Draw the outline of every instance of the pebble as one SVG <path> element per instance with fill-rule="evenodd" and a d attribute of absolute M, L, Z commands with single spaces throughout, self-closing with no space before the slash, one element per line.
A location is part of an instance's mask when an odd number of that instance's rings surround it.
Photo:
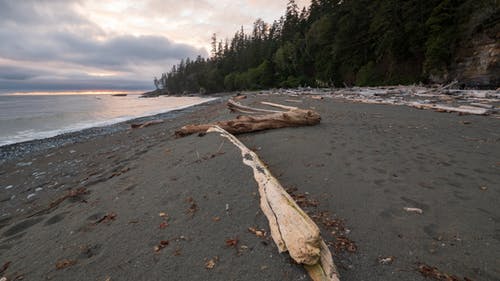
<path fill-rule="evenodd" d="M 70 150 L 69 153 L 72 154 L 77 152 L 74 150 Z"/>
<path fill-rule="evenodd" d="M 10 186 L 6 186 L 5 189 L 7 190 L 13 188 L 13 185 L 8 185 Z"/>
<path fill-rule="evenodd" d="M 28 200 L 37 195 L 34 193 L 32 193 L 28 195 L 27 198 Z"/>

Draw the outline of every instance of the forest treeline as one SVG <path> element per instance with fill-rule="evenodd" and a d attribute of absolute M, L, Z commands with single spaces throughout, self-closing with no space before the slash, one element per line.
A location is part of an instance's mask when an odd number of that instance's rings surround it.
<path fill-rule="evenodd" d="M 499 1 L 491 0 L 312 0 L 310 6 L 300 10 L 294 0 L 287 3 L 285 16 L 269 24 L 257 18 L 252 30 L 246 33 L 242 28 L 235 33 L 232 39 L 220 40 L 213 34 L 211 58 L 187 58 L 154 81 L 157 88 L 172 94 L 189 93 L 208 93 L 239 90 L 252 90 L 276 87 L 289 87 L 308 86 L 317 87 L 353 85 L 364 86 L 399 84 L 408 84 L 446 77 L 459 43 L 474 33 L 498 24 L 500 19 Z"/>

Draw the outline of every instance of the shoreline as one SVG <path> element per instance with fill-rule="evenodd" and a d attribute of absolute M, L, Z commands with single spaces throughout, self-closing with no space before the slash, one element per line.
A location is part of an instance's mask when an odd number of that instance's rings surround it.
<path fill-rule="evenodd" d="M 50 137 L 19 142 L 0 146 L 0 164 L 13 159 L 25 157 L 26 156 L 32 154 L 40 153 L 48 149 L 57 148 L 68 144 L 72 144 L 89 140 L 93 138 L 127 130 L 130 128 L 130 124 L 140 122 L 162 119 L 173 119 L 192 112 L 198 108 L 196 107 L 208 106 L 214 103 L 220 102 L 220 97 L 216 97 L 214 100 L 208 101 L 193 105 L 160 113 L 138 117 L 102 126 L 93 126 L 88 128 L 78 129 L 74 131 L 67 132 Z"/>

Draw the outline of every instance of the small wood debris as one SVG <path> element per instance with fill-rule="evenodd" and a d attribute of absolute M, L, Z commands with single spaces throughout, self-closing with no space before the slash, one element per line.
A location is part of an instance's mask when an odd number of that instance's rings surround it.
<path fill-rule="evenodd" d="M 164 120 L 153 120 L 142 123 L 135 123 L 130 125 L 131 129 L 138 129 L 147 127 L 158 124 L 163 123 L 164 123 Z"/>
<path fill-rule="evenodd" d="M 456 276 L 452 275 L 442 272 L 436 267 L 432 267 L 428 265 L 424 264 L 420 264 L 422 265 L 419 265 L 418 270 L 423 276 L 427 278 L 431 278 L 436 280 L 447 281 L 461 281 L 461 279 Z M 466 281 L 472 280 L 466 277 L 463 279 Z"/>
<path fill-rule="evenodd" d="M 112 212 L 111 212 L 107 214 L 100 219 L 95 222 L 96 225 L 102 223 L 108 223 L 116 219 L 117 215 L 116 213 Z"/>
<path fill-rule="evenodd" d="M 56 269 L 59 270 L 75 265 L 77 262 L 76 260 L 72 260 L 64 259 L 65 260 L 61 260 L 56 263 Z"/>
<path fill-rule="evenodd" d="M 181 251 L 182 249 L 178 247 L 178 248 L 175 249 L 173 253 L 173 256 L 179 256 L 183 253 Z"/>
<path fill-rule="evenodd" d="M 0 274 L 3 274 L 9 267 L 11 263 L 11 261 L 6 261 L 8 262 L 5 262 L 0 270 Z"/>
<path fill-rule="evenodd" d="M 131 170 L 130 169 L 129 167 L 128 167 L 126 167 L 122 169 L 116 172 L 115 172 L 108 177 L 108 179 L 115 178 L 113 177 L 117 177 Z"/>
<path fill-rule="evenodd" d="M 419 214 L 423 214 L 423 210 L 419 208 L 407 207 L 402 208 L 407 212 L 415 213 Z"/>
<path fill-rule="evenodd" d="M 211 270 L 209 269 L 213 269 L 216 265 L 216 263 L 217 263 L 219 259 L 218 256 L 216 256 L 212 258 L 207 260 L 206 258 L 205 261 L 205 268 Z"/>
<path fill-rule="evenodd" d="M 194 215 L 199 208 L 196 202 L 192 197 L 188 197 L 186 200 L 186 202 L 190 204 L 189 208 L 188 208 L 187 212 L 190 216 L 194 216 Z"/>
<path fill-rule="evenodd" d="M 357 251 L 357 247 L 355 243 L 348 238 L 344 236 L 335 237 L 336 241 L 334 245 L 336 252 L 341 252 L 346 250 L 349 252 L 353 253 Z"/>
<path fill-rule="evenodd" d="M 226 245 L 226 246 L 231 247 L 237 247 L 238 242 L 239 244 L 239 239 L 237 238 L 233 238 L 235 239 L 228 239 L 225 241 Z"/>
<path fill-rule="evenodd" d="M 169 245 L 169 241 L 167 240 L 161 240 L 159 244 L 154 247 L 154 251 L 158 253 L 159 252 L 164 248 Z"/>
<path fill-rule="evenodd" d="M 384 265 L 389 265 L 393 263 L 395 259 L 395 257 L 393 256 L 390 256 L 386 257 L 379 257 L 378 259 L 378 263 Z"/>
<path fill-rule="evenodd" d="M 266 237 L 266 233 L 264 229 L 262 229 L 258 230 L 258 229 L 254 227 L 250 227 L 249 226 L 248 231 L 254 234 L 258 237 L 260 238 L 264 238 Z"/>
<path fill-rule="evenodd" d="M 247 96 L 245 95 L 239 95 L 239 94 L 233 97 L 234 100 L 242 100 L 247 98 Z"/>
<path fill-rule="evenodd" d="M 311 207 L 315 207 L 319 206 L 319 202 L 318 200 L 310 199 L 308 198 L 308 194 L 306 193 L 297 193 L 298 189 L 294 187 L 291 187 L 286 189 L 286 191 L 294 200 L 301 208 Z"/>

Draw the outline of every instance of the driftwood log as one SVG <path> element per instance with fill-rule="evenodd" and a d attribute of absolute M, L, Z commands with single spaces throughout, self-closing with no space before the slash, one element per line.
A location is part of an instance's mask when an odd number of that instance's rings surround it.
<path fill-rule="evenodd" d="M 264 130 L 288 127 L 305 126 L 315 125 L 320 123 L 321 119 L 320 115 L 316 112 L 312 110 L 308 110 L 266 102 L 262 103 L 273 107 L 282 109 L 287 111 L 262 109 L 245 106 L 231 99 L 228 102 L 228 108 L 233 112 L 245 113 L 250 115 L 241 115 L 231 120 L 221 121 L 207 124 L 195 125 L 188 125 L 175 132 L 176 136 L 181 137 L 197 133 L 205 133 L 211 126 L 218 126 L 232 134 L 238 134 Z"/>
<path fill-rule="evenodd" d="M 280 252 L 288 251 L 290 255 L 296 262 L 304 265 L 310 276 L 315 281 L 338 281 L 339 277 L 338 272 L 333 262 L 332 256 L 329 249 L 321 237 L 319 228 L 312 220 L 296 203 L 292 198 L 284 189 L 279 182 L 271 173 L 255 153 L 249 149 L 234 136 L 219 126 L 214 126 L 209 128 L 208 132 L 218 132 L 223 137 L 229 140 L 240 149 L 244 164 L 251 167 L 258 186 L 260 197 L 260 204 L 261 208 L 268 220 L 272 237 Z"/>
<path fill-rule="evenodd" d="M 158 120 L 153 120 L 142 123 L 135 123 L 130 125 L 131 128 L 134 129 L 139 129 L 159 124 L 164 123 L 164 120 L 160 120 L 162 119 Z"/>

